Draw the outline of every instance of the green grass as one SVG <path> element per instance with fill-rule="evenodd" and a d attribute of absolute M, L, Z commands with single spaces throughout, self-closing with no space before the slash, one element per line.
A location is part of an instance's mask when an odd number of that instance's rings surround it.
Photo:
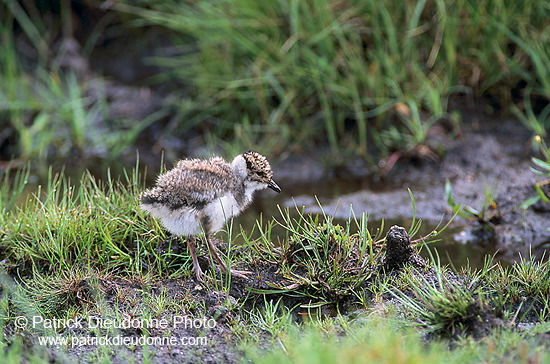
<path fill-rule="evenodd" d="M 244 138 L 244 142 L 260 145 L 270 152 L 280 153 L 289 145 L 297 148 L 312 141 L 324 140 L 333 152 L 342 152 L 342 144 L 349 145 L 359 156 L 374 150 L 382 151 L 382 155 L 396 149 L 405 150 L 426 142 L 427 132 L 432 124 L 448 114 L 447 99 L 455 92 L 467 92 L 476 96 L 491 95 L 502 108 L 516 100 L 516 112 L 529 118 L 529 127 L 543 129 L 546 122 L 532 112 L 530 94 L 548 101 L 548 49 L 540 46 L 548 38 L 550 6 L 545 2 L 515 3 L 504 1 L 486 1 L 474 3 L 467 0 L 444 2 L 411 1 L 403 3 L 388 0 L 380 2 L 287 1 L 263 3 L 227 0 L 192 4 L 167 1 L 145 2 L 118 2 L 115 9 L 134 15 L 136 25 L 151 24 L 167 28 L 181 54 L 155 60 L 166 67 L 170 78 L 189 86 L 180 105 L 183 128 L 207 121 L 216 121 L 215 140 L 227 138 Z M 513 100 L 512 89 L 525 81 L 525 99 Z"/>
<path fill-rule="evenodd" d="M 531 167 L 532 172 L 544 178 L 545 179 L 537 181 L 534 185 L 536 195 L 528 199 L 521 204 L 521 208 L 527 208 L 539 202 L 540 201 L 545 204 L 550 204 L 550 195 L 548 192 L 548 188 L 550 184 L 550 151 L 545 142 L 538 134 L 534 138 L 534 147 L 540 154 L 542 158 L 532 157 L 531 160 L 536 167 Z"/>
<path fill-rule="evenodd" d="M 538 323 L 546 323 L 550 317 L 550 273 L 548 261 L 537 260 L 533 257 L 521 260 L 508 267 L 493 263 L 491 257 L 487 257 L 484 266 L 478 270 L 463 269 L 464 275 L 460 276 L 450 273 L 448 267 L 440 267 L 438 258 L 433 265 L 433 275 L 422 275 L 411 272 L 403 275 L 396 280 L 383 282 L 383 286 L 390 290 L 394 296 L 403 304 L 404 314 L 416 319 L 419 325 L 438 335 L 454 338 L 472 335 L 481 337 L 496 326 L 514 325 L 525 320 Z"/>
<path fill-rule="evenodd" d="M 417 319 L 418 324 L 439 336 L 455 338 L 465 335 L 479 335 L 475 325 L 479 325 L 486 320 L 485 315 L 493 313 L 488 296 L 490 291 L 484 290 L 479 281 L 484 274 L 484 270 L 477 272 L 466 278 L 446 274 L 449 270 L 436 264 L 433 275 L 421 275 L 411 271 L 399 278 L 399 282 L 387 285 L 391 292 L 403 305 L 405 314 Z"/>
<path fill-rule="evenodd" d="M 476 221 L 480 224 L 480 228 L 486 230 L 492 234 L 494 230 L 494 225 L 500 221 L 501 217 L 501 212 L 495 200 L 494 192 L 494 188 L 486 187 L 484 191 L 484 199 L 480 208 L 475 208 L 471 206 L 458 203 L 453 197 L 452 185 L 447 178 L 445 185 L 445 196 L 448 206 L 451 208 L 455 215 L 467 220 Z"/>
<path fill-rule="evenodd" d="M 0 265 L 0 325 L 5 335 L 0 342 L 0 358 L 11 360 L 26 358 L 42 362 L 45 352 L 31 338 L 42 333 L 61 334 L 59 330 L 38 329 L 24 342 L 25 332 L 13 330 L 16 316 L 40 315 L 47 318 L 73 318 L 94 315 L 111 318 L 133 317 L 156 318 L 180 312 L 201 316 L 212 315 L 229 331 L 235 347 L 243 347 L 245 357 L 254 362 L 317 362 L 321 363 L 378 361 L 425 362 L 459 361 L 548 360 L 543 333 L 547 331 L 550 314 L 550 263 L 529 258 L 504 268 L 488 259 L 482 269 L 466 269 L 457 274 L 440 265 L 436 256 L 424 272 L 408 269 L 387 275 L 379 268 L 384 253 L 383 228 L 369 230 L 366 215 L 351 219 L 344 225 L 336 224 L 328 215 L 310 216 L 281 209 L 281 216 L 264 222 L 260 220 L 256 231 L 248 232 L 241 229 L 242 247 L 229 247 L 224 257 L 234 265 L 237 257 L 245 265 L 261 264 L 273 267 L 287 283 L 276 283 L 266 290 L 251 289 L 231 298 L 238 283 L 223 279 L 213 270 L 208 273 L 216 279 L 201 286 L 194 281 L 187 251 L 173 252 L 162 228 L 137 207 L 138 194 L 144 189 L 143 177 L 134 171 L 118 179 L 98 180 L 86 172 L 77 183 L 72 183 L 61 173 L 50 173 L 48 183 L 20 196 L 29 176 L 28 169 L 5 177 L 0 192 L 0 201 L 8 201 L 1 213 L 0 249 L 3 259 Z M 90 358 L 109 361 L 111 347 L 101 347 Z M 277 245 L 271 236 L 274 226 L 285 229 L 286 235 Z M 228 226 L 221 239 L 234 240 L 232 225 Z M 222 298 L 214 309 L 207 302 L 211 294 Z M 174 279 L 183 285 L 177 293 L 171 289 Z M 419 222 L 413 221 L 410 232 L 418 232 Z M 133 348 L 147 355 L 153 355 L 148 348 Z M 449 351 L 446 338 L 451 338 L 454 349 Z M 525 325 L 523 331 L 513 330 L 518 323 Z"/>
<path fill-rule="evenodd" d="M 544 261 L 537 260 L 533 257 L 523 258 L 520 261 L 509 267 L 498 266 L 488 275 L 487 280 L 497 296 L 496 302 L 503 309 L 505 317 L 509 317 L 513 320 L 522 320 L 528 316 L 533 316 L 540 322 L 548 321 L 550 318 L 550 264 L 548 260 Z M 510 307 L 514 307 L 516 310 L 510 311 Z"/>
<path fill-rule="evenodd" d="M 106 181 L 98 180 L 86 171 L 77 182 L 72 182 L 63 172 L 53 173 L 51 168 L 46 186 L 37 185 L 32 188 L 28 187 L 29 167 L 4 175 L 3 182 L 0 186 L 0 202 L 4 203 L 0 216 L 0 249 L 2 253 L 1 272 L 17 277 L 28 300 L 28 305 L 47 317 L 55 317 L 66 314 L 73 310 L 80 312 L 96 305 L 97 281 L 122 278 L 143 281 L 145 287 L 154 279 L 182 278 L 191 276 L 191 260 L 184 243 L 180 241 L 183 251 L 175 252 L 177 242 L 173 239 L 167 239 L 166 233 L 156 220 L 140 209 L 138 203 L 140 193 L 144 190 L 145 183 L 136 166 L 132 173 L 126 173 L 118 179 L 112 178 L 109 173 Z M 230 284 L 230 277 L 226 280 L 213 279 L 211 288 L 217 291 L 227 291 Z M 202 256 L 206 250 L 203 244 L 199 244 L 198 251 Z M 230 241 L 228 259 L 233 259 Z M 212 269 L 211 276 L 217 278 L 216 272 Z M 229 225 L 228 236 L 232 234 Z"/>
<path fill-rule="evenodd" d="M 159 227 L 154 235 L 144 214 L 136 206 L 137 197 L 144 183 L 138 180 L 137 173 L 125 176 L 125 183 L 111 179 L 103 183 L 95 178 L 88 172 L 84 173 L 78 184 L 71 183 L 63 174 L 50 172 L 47 186 L 38 186 L 35 192 L 28 194 L 24 202 L 4 214 L 2 245 L 9 247 L 9 253 L 6 257 L 12 264 L 25 266 L 29 271 L 36 270 L 42 273 L 67 270 L 77 267 L 85 269 L 101 268 L 108 269 L 132 268 L 135 272 L 141 272 L 147 266 L 149 258 L 154 255 L 153 246 L 163 234 Z"/>
<path fill-rule="evenodd" d="M 247 347 L 247 358 L 256 363 L 366 363 L 460 363 L 469 362 L 546 363 L 550 358 L 542 337 L 537 335 L 536 330 L 521 333 L 508 329 L 492 333 L 480 341 L 466 338 L 458 342 L 452 350 L 444 341 L 426 342 L 419 332 L 409 327 L 404 327 L 394 319 L 383 318 L 374 314 L 367 318 L 349 323 L 343 327 L 337 324 L 311 323 L 300 326 L 290 326 L 284 333 L 279 335 L 271 351 L 266 354 L 265 351 Z M 537 329 L 544 331 L 544 326 Z"/>
<path fill-rule="evenodd" d="M 270 224 L 264 230 L 259 223 L 259 238 L 250 245 L 254 252 L 254 256 L 272 262 L 278 266 L 280 272 L 288 282 L 283 286 L 274 286 L 272 291 L 265 291 L 276 293 L 286 292 L 287 294 L 306 297 L 310 300 L 310 306 L 316 307 L 331 303 L 336 303 L 346 296 L 351 295 L 354 289 L 370 279 L 374 273 L 375 264 L 381 253 L 379 237 L 373 238 L 367 228 L 367 220 L 364 214 L 359 221 L 351 218 L 345 226 L 333 223 L 329 216 L 309 216 L 297 209 L 297 217 L 292 217 L 289 209 L 281 210 L 281 221 L 276 220 L 277 224 L 282 227 L 287 234 L 280 247 L 273 249 L 273 243 L 270 239 Z M 355 228 L 360 232 L 353 234 L 349 231 Z M 246 240 L 252 240 L 247 235 Z"/>
<path fill-rule="evenodd" d="M 102 45 L 99 39 L 114 37 L 118 34 L 138 34 L 152 26 L 162 29 L 162 36 L 171 40 L 170 56 L 157 56 L 145 61 L 163 68 L 152 80 L 171 90 L 162 109 L 141 121 L 112 118 L 109 113 L 111 105 L 105 91 L 89 92 L 101 77 L 85 78 L 76 71 L 63 69 L 54 50 L 59 39 L 66 39 L 80 23 L 72 21 L 70 3 L 49 7 L 4 0 L 0 3 L 1 20 L 0 73 L 0 124 L 7 129 L 11 144 L 7 156 L 24 159 L 73 157 L 75 151 L 86 157 L 108 157 L 113 160 L 135 145 L 139 132 L 165 115 L 170 117 L 163 134 L 184 137 L 192 130 L 200 131 L 211 148 L 230 155 L 254 146 L 266 154 L 282 154 L 327 145 L 333 157 L 332 163 L 341 163 L 346 155 L 362 156 L 373 164 L 395 150 L 414 151 L 416 145 L 429 144 L 428 131 L 432 125 L 442 119 L 451 119 L 456 125 L 459 119 L 448 107 L 448 98 L 459 93 L 472 95 L 475 99 L 488 98 L 495 109 L 507 109 L 535 133 L 545 137 L 550 121 L 550 57 L 548 47 L 550 6 L 547 1 L 513 2 L 505 0 L 430 2 L 423 0 L 400 2 L 389 0 L 374 3 L 357 0 L 343 2 L 314 0 L 268 2 L 225 0 L 202 2 L 176 2 L 169 0 L 113 2 L 97 25 L 82 42 L 82 56 L 86 58 Z"/>
<path fill-rule="evenodd" d="M 420 337 L 411 330 L 403 330 L 389 322 L 373 316 L 360 323 L 352 323 L 346 329 L 322 326 L 317 323 L 306 324 L 301 327 L 289 327 L 285 333 L 279 336 L 280 339 L 276 349 L 266 355 L 263 351 L 255 352 L 251 350 L 249 357 L 256 363 L 350 363 L 363 363 L 367 362 L 386 363 L 410 363 L 441 362 L 445 356 L 455 357 L 441 344 L 437 344 L 427 347 L 422 344 Z"/>
<path fill-rule="evenodd" d="M 549 296 L 547 291 L 550 280 L 548 262 L 523 260 L 507 268 L 493 262 L 489 257 L 480 270 L 466 269 L 461 277 L 450 273 L 448 267 L 441 267 L 436 256 L 431 263 L 433 274 L 429 275 L 420 274 L 413 269 L 406 270 L 400 275 L 374 283 L 375 289 L 391 293 L 397 301 L 390 304 L 366 305 L 366 311 L 333 318 L 316 313 L 310 314 L 310 319 L 301 324 L 290 324 L 283 329 L 278 325 L 258 325 L 272 334 L 271 349 L 267 354 L 250 343 L 246 347 L 247 357 L 254 362 L 280 363 L 397 362 L 409 363 L 420 362 L 434 363 L 461 362 L 545 362 L 549 360 L 546 341 L 544 334 L 549 329 L 548 314 Z M 534 324 L 523 330 L 517 330 L 514 326 L 529 316 Z M 452 338 L 452 345 L 441 338 Z"/>
<path fill-rule="evenodd" d="M 70 58 L 59 44 L 59 38 L 65 36 L 64 32 L 72 26 L 70 22 L 70 3 L 61 3 L 59 19 L 55 19 L 54 12 L 49 14 L 42 9 L 44 17 L 33 4 L 22 5 L 12 0 L 0 1 L 0 40 L 0 79 L 0 125 L 4 131 L 2 141 L 11 140 L 4 158 L 24 161 L 35 160 L 48 164 L 55 160 L 81 159 L 87 161 L 96 158 L 104 158 L 113 162 L 135 144 L 138 135 L 142 130 L 165 114 L 162 109 L 141 120 L 134 120 L 110 114 L 112 99 L 108 98 L 107 87 L 113 87 L 100 77 L 91 78 L 84 74 L 88 71 L 63 67 L 60 60 L 64 57 Z M 29 46 L 31 55 L 20 50 Z M 64 37 L 64 43 L 76 40 Z M 19 32 L 13 30 L 21 28 Z"/>
<path fill-rule="evenodd" d="M 255 261 L 265 261 L 277 267 L 277 271 L 285 280 L 281 282 L 268 282 L 270 289 L 250 289 L 255 293 L 291 296 L 301 298 L 301 308 L 316 308 L 329 305 L 337 307 L 355 298 L 365 285 L 370 285 L 381 272 L 379 265 L 383 257 L 386 238 L 381 235 L 385 232 L 383 220 L 379 227 L 369 229 L 367 216 L 364 212 L 359 218 L 350 209 L 350 218 L 342 225 L 334 222 L 331 216 L 324 213 L 320 215 L 308 215 L 296 206 L 295 209 L 279 209 L 280 215 L 263 226 L 261 220 L 257 223 L 258 231 L 246 232 L 242 229 L 241 234 L 252 252 L 251 259 Z M 442 227 L 439 231 L 434 230 L 427 235 L 418 239 L 415 243 L 422 246 L 437 241 L 437 237 L 446 227 Z M 274 248 L 271 234 L 274 227 L 281 228 L 285 235 Z M 410 232 L 412 236 L 417 234 L 422 223 L 413 217 Z M 415 211 L 414 197 L 411 202 Z M 323 207 L 319 205 L 322 212 Z"/>

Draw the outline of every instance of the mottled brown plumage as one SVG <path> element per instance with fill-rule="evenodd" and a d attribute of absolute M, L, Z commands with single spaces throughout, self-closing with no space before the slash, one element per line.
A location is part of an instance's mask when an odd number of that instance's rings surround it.
<path fill-rule="evenodd" d="M 220 197 L 232 188 L 236 183 L 229 164 L 220 157 L 216 157 L 205 160 L 197 159 L 189 159 L 179 161 L 174 168 L 163 174 L 158 177 L 156 186 L 152 189 L 145 191 L 142 196 L 142 203 L 152 203 L 159 202 L 166 205 L 172 210 L 183 206 L 198 207 L 202 206 Z"/>

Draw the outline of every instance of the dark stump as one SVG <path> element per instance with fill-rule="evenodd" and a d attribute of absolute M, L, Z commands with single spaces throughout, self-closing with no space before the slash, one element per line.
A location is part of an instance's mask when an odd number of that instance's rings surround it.
<path fill-rule="evenodd" d="M 388 271 L 398 270 L 407 265 L 411 265 L 417 268 L 421 268 L 426 266 L 426 262 L 424 260 L 416 251 L 415 247 L 411 245 L 410 237 L 404 228 L 396 225 L 395 225 L 390 228 L 386 237 L 386 253 L 384 261 L 384 268 Z"/>

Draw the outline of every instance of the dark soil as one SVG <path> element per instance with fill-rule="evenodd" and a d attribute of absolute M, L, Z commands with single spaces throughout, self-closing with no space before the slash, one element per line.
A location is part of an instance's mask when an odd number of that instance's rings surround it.
<path fill-rule="evenodd" d="M 106 336 L 113 337 L 177 337 L 179 342 L 183 338 L 206 338 L 206 344 L 196 345 L 151 345 L 146 352 L 141 345 L 132 346 L 116 345 L 114 350 L 107 355 L 115 363 L 142 362 L 145 356 L 155 362 L 236 363 L 243 354 L 238 347 L 237 338 L 232 334 L 230 326 L 239 320 L 238 313 L 226 308 L 235 302 L 235 298 L 223 292 L 208 290 L 193 280 L 170 279 L 145 283 L 141 280 L 104 279 L 99 281 L 98 287 L 105 298 L 100 311 L 94 314 L 103 319 L 111 318 L 115 320 L 127 317 L 141 319 L 145 317 L 144 313 L 151 312 L 151 308 L 143 305 L 144 296 L 153 296 L 153 301 L 163 292 L 167 292 L 166 300 L 170 302 L 202 302 L 207 312 L 183 311 L 169 309 L 161 311 L 151 318 L 167 321 L 168 326 L 164 327 L 154 324 L 146 327 L 98 330 L 92 329 L 87 324 L 88 317 L 82 317 L 84 329 L 67 329 L 59 333 L 63 336 L 88 337 Z M 79 362 L 93 362 L 104 347 L 92 344 L 77 345 L 73 347 L 69 346 L 66 351 L 58 347 L 50 347 L 50 357 L 55 360 L 68 363 Z M 190 323 L 186 325 L 184 321 L 178 323 L 173 320 L 185 320 L 186 317 Z"/>

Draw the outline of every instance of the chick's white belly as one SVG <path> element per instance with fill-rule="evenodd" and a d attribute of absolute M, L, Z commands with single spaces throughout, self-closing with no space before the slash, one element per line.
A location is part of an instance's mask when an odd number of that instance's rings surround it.
<path fill-rule="evenodd" d="M 201 213 L 208 216 L 209 232 L 217 232 L 225 227 L 225 222 L 232 217 L 236 216 L 240 213 L 240 209 L 236 200 L 232 194 L 226 194 L 220 198 L 215 200 L 208 204 L 205 208 Z"/>
<path fill-rule="evenodd" d="M 197 212 L 189 209 L 182 211 L 183 209 L 173 211 L 170 215 L 160 219 L 163 220 L 162 221 L 167 230 L 174 234 L 184 236 L 195 235 L 199 234 L 203 232 L 200 222 L 198 218 Z"/>
<path fill-rule="evenodd" d="M 169 209 L 166 205 L 156 203 L 154 204 L 141 205 L 144 210 L 149 212 L 152 216 L 161 220 L 163 226 L 172 233 L 178 235 L 184 236 L 200 234 L 202 231 L 197 210 L 186 207 L 174 210 Z"/>
<path fill-rule="evenodd" d="M 160 204 L 142 205 L 143 209 L 151 213 L 152 216 L 160 219 L 163 226 L 173 234 L 184 236 L 195 235 L 200 234 L 204 232 L 203 228 L 208 230 L 209 233 L 216 232 L 224 228 L 226 221 L 230 218 L 239 214 L 240 209 L 236 200 L 231 194 L 227 194 L 209 203 L 204 208 L 199 210 L 186 207 L 174 210 L 170 210 L 167 206 Z M 201 221 L 207 222 L 207 226 L 201 227 Z"/>

